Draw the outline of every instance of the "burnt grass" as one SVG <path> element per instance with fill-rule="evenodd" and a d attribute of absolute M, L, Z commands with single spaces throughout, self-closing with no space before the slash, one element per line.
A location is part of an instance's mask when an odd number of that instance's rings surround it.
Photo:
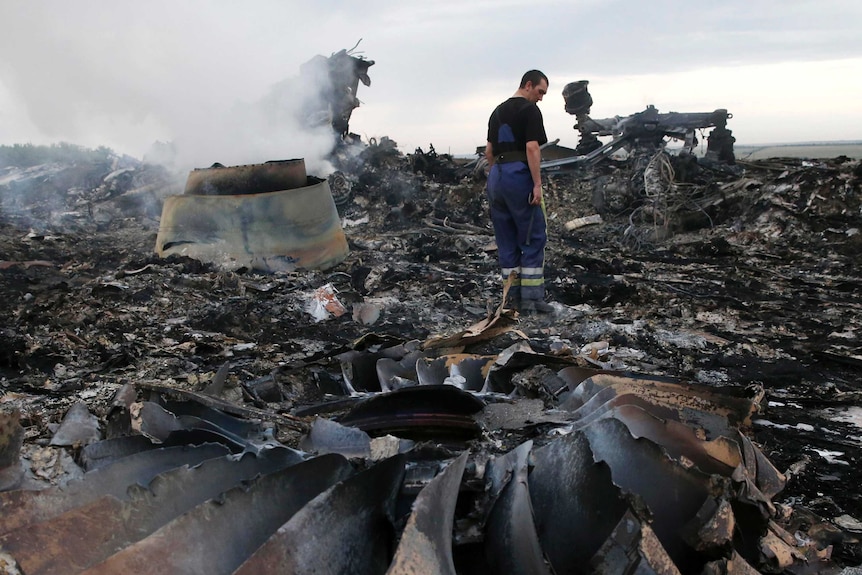
<path fill-rule="evenodd" d="M 71 167 L 33 180 L 1 185 L 0 240 L 0 390 L 20 407 L 28 442 L 45 442 L 71 403 L 84 398 L 92 412 L 103 417 L 117 387 L 128 382 L 150 382 L 199 389 L 201 378 L 230 361 L 232 384 L 278 373 L 288 393 L 277 409 L 286 413 L 322 398 L 341 378 L 337 355 L 370 335 L 398 342 L 454 333 L 470 325 L 499 303 L 500 291 L 482 178 L 442 156 L 434 158 L 433 176 L 414 171 L 416 158 L 391 154 L 352 177 L 353 191 L 338 203 L 344 220 L 367 221 L 346 227 L 351 255 L 334 269 L 266 275 L 246 269 L 226 271 L 186 258 L 154 256 L 160 200 L 178 187 L 161 168 L 139 165 L 107 194 L 104 181 L 108 166 Z M 761 386 L 766 394 L 749 433 L 779 470 L 788 472 L 788 484 L 777 500 L 807 510 L 828 521 L 845 514 L 862 520 L 862 429 L 834 415 L 862 407 L 862 277 L 858 255 L 862 247 L 859 163 L 843 159 L 813 162 L 781 158 L 712 168 L 687 163 L 662 190 L 631 191 L 639 176 L 626 162 L 609 162 L 592 170 L 549 177 L 546 193 L 549 233 L 546 261 L 547 292 L 562 310 L 553 316 L 522 318 L 520 328 L 536 351 L 547 352 L 560 341 L 576 352 L 591 341 L 607 340 L 611 351 L 602 365 L 720 385 Z M 317 323 L 305 309 L 314 290 L 331 282 L 348 312 Z M 367 326 L 353 319 L 350 306 L 363 301 L 377 303 L 383 309 L 378 322 Z M 566 230 L 566 221 L 600 212 L 603 223 Z M 145 202 L 135 192 L 162 177 L 166 185 Z M 512 340 L 486 343 L 481 351 L 501 352 Z M 861 559 L 847 546 L 838 550 L 848 562 Z"/>

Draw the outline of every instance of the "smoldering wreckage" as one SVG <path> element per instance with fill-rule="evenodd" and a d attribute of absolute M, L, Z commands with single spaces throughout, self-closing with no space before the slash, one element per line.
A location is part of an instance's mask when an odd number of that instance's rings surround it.
<path fill-rule="evenodd" d="M 330 159 L 338 171 L 324 179 L 307 175 L 302 159 L 191 171 L 182 194 L 167 169 L 121 157 L 99 163 L 8 167 L 1 173 L 2 411 L 0 418 L 0 564 L 4 573 L 855 573 L 862 558 L 860 476 L 860 247 L 862 169 L 858 161 L 734 160 L 726 110 L 682 118 L 650 109 L 631 116 L 592 122 L 585 82 L 567 86 L 566 103 L 578 120 L 582 149 L 545 148 L 549 235 L 545 274 L 555 314 L 526 317 L 504 307 L 484 196 L 481 160 L 462 162 L 433 150 L 404 154 L 387 138 L 362 142 L 346 126 L 372 62 L 343 51 L 316 61 L 338 79 L 318 110 L 340 138 Z M 699 129 L 717 129 L 704 158 L 689 154 Z M 667 135 L 686 141 L 682 154 L 667 153 Z"/>

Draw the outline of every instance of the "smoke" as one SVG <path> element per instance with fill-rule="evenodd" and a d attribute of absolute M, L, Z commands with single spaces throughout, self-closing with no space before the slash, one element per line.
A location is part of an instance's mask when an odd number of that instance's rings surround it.
<path fill-rule="evenodd" d="M 74 97 L 63 102 L 47 101 L 45 95 L 51 88 L 39 85 L 38 96 L 30 97 L 24 88 L 15 94 L 22 99 L 16 102 L 6 93 L 6 115 L 30 117 L 34 132 L 41 135 L 35 142 L 44 144 L 65 141 L 90 147 L 107 146 L 117 151 L 164 164 L 169 168 L 184 171 L 197 167 L 205 167 L 217 162 L 227 165 L 258 163 L 270 160 L 304 158 L 310 174 L 325 176 L 333 169 L 325 159 L 336 143 L 336 136 L 328 122 L 308 123 L 308 111 L 318 106 L 320 95 L 332 90 L 328 75 L 297 76 L 277 82 L 254 100 L 226 99 L 216 96 L 194 100 L 187 94 L 177 94 L 169 89 L 159 95 L 146 91 L 133 93 L 124 88 L 119 99 L 127 103 L 127 110 L 99 100 L 108 96 Z M 93 91 L 115 92 L 111 82 L 99 79 Z M 176 96 L 175 103 L 165 100 Z M 29 85 L 18 81 L 19 87 Z"/>
<path fill-rule="evenodd" d="M 142 158 L 155 142 L 170 143 L 172 167 L 179 170 L 208 166 L 217 161 L 229 165 L 302 157 L 313 175 L 325 175 L 330 168 L 324 159 L 336 142 L 328 126 L 307 124 L 304 113 L 316 95 L 329 88 L 327 75 L 299 79 L 300 63 L 319 53 L 327 55 L 344 47 L 338 33 L 323 39 L 316 26 L 298 26 L 286 37 L 284 15 L 292 22 L 313 22 L 322 26 L 332 18 L 325 10 L 284 6 L 274 1 L 255 9 L 223 3 L 218 6 L 198 0 L 177 4 L 159 0 L 143 5 L 97 0 L 83 0 L 73 6 L 40 1 L 0 4 L 0 19 L 6 23 L 0 44 L 0 144 L 67 142 L 93 148 L 106 145 L 119 153 Z M 168 160 L 163 153 L 149 155 Z M 351 24 L 334 22 L 345 29 Z"/>
<path fill-rule="evenodd" d="M 253 102 L 236 101 L 228 108 L 208 118 L 200 118 L 196 121 L 178 123 L 172 143 L 175 153 L 175 168 L 182 169 L 205 167 L 217 162 L 227 165 L 238 165 L 285 159 L 304 158 L 307 170 L 314 175 L 325 176 L 332 172 L 332 167 L 327 160 L 337 141 L 336 135 L 328 121 L 310 124 L 308 112 L 318 106 L 320 94 L 328 92 L 332 87 L 328 76 L 315 76 L 316 85 L 311 83 L 312 78 L 297 76 L 274 84 L 264 96 Z"/>

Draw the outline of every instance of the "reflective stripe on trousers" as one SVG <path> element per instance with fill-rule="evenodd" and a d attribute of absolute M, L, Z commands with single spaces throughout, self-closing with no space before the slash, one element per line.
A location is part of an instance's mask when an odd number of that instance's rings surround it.
<path fill-rule="evenodd" d="M 544 287 L 543 274 L 544 250 L 547 241 L 544 202 L 539 206 L 529 205 L 529 197 L 532 191 L 532 176 L 526 163 L 521 161 L 495 165 L 490 170 L 487 189 L 491 217 L 497 242 L 499 263 L 504 281 L 508 276 L 507 271 L 520 270 L 520 298 L 524 300 L 544 300 Z M 509 291 L 515 297 L 516 292 Z"/>

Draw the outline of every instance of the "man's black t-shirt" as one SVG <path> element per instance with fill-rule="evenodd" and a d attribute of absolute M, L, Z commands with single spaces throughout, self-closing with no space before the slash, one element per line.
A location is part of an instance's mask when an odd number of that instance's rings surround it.
<path fill-rule="evenodd" d="M 492 114 L 489 120 L 487 139 L 492 145 L 494 155 L 515 151 L 526 151 L 526 142 L 531 141 L 536 141 L 541 145 L 547 142 L 547 137 L 545 131 L 541 112 L 535 103 L 530 102 L 524 98 L 515 96 L 509 99 L 498 106 Z M 509 125 L 515 142 L 509 142 L 500 137 L 500 126 Z"/>

